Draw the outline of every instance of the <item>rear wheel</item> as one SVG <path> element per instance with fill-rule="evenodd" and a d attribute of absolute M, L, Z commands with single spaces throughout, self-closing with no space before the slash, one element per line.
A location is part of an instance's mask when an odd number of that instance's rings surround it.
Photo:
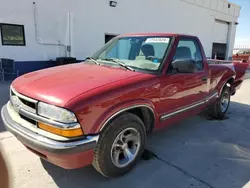
<path fill-rule="evenodd" d="M 122 175 L 129 172 L 136 164 L 141 157 L 144 150 L 146 136 L 146 132 L 145 127 L 141 119 L 137 116 L 131 113 L 124 113 L 110 122 L 101 134 L 96 148 L 95 149 L 95 154 L 94 158 L 93 165 L 98 172 L 107 177 L 114 177 Z"/>
<path fill-rule="evenodd" d="M 230 89 L 229 87 L 225 86 L 220 96 L 210 108 L 210 112 L 209 114 L 213 117 L 219 119 L 223 119 L 225 116 L 228 110 L 230 103 L 231 94 Z"/>

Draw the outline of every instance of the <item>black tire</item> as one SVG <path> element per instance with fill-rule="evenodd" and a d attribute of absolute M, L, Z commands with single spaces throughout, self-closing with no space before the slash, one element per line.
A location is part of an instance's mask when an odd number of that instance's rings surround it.
<path fill-rule="evenodd" d="M 92 163 L 96 170 L 104 176 L 107 177 L 115 177 L 123 175 L 127 173 L 134 168 L 134 167 L 139 159 L 140 160 L 144 150 L 146 137 L 146 130 L 144 125 L 141 119 L 137 116 L 131 113 L 126 112 L 118 116 L 112 120 L 111 121 L 104 129 L 101 133 L 96 147 L 94 151 L 94 158 L 93 163 Z M 120 133 L 128 128 L 132 128 L 136 130 L 140 135 L 140 147 L 138 147 L 138 151 L 137 154 L 133 160 L 127 166 L 119 168 L 112 162 L 111 152 L 113 143 L 114 143 L 117 137 Z"/>
<path fill-rule="evenodd" d="M 229 87 L 225 86 L 222 91 L 220 96 L 209 109 L 209 115 L 214 118 L 219 119 L 224 119 L 230 105 L 231 93 L 231 91 Z M 223 98 L 227 93 L 228 97 L 228 105 L 224 108 L 221 107 L 221 103 Z"/>

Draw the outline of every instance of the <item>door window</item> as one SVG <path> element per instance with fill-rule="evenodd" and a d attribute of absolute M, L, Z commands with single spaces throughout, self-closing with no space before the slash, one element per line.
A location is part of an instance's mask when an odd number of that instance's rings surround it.
<path fill-rule="evenodd" d="M 196 40 L 192 39 L 181 39 L 178 44 L 176 51 L 176 53 L 174 57 L 174 60 L 179 59 L 190 59 L 194 60 L 195 64 L 196 64 L 197 70 L 203 70 L 204 68 L 201 52 L 200 48 Z"/>

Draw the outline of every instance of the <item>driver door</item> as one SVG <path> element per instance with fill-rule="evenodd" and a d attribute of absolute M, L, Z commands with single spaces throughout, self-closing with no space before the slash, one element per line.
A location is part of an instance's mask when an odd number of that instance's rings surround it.
<path fill-rule="evenodd" d="M 197 103 L 204 100 L 208 93 L 209 88 L 208 87 L 208 73 L 209 72 L 205 71 L 204 62 L 201 51 L 199 42 L 194 38 L 180 38 L 177 46 L 175 55 L 172 61 L 179 59 L 192 59 L 195 63 L 198 70 L 193 73 L 184 73 L 174 72 L 174 70 L 168 70 L 166 75 L 162 76 L 161 83 L 160 96 L 161 116 L 167 116 L 173 114 L 179 114 L 178 112 L 184 109 L 192 109 L 191 107 Z"/>

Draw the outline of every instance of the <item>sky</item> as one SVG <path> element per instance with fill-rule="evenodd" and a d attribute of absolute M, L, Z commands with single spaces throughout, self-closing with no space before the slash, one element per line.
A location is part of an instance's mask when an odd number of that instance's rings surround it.
<path fill-rule="evenodd" d="M 239 20 L 238 18 L 239 25 L 237 25 L 236 39 L 235 42 L 237 44 L 250 44 L 250 0 L 228 0 L 228 1 L 236 4 L 241 6 L 241 10 Z"/>

